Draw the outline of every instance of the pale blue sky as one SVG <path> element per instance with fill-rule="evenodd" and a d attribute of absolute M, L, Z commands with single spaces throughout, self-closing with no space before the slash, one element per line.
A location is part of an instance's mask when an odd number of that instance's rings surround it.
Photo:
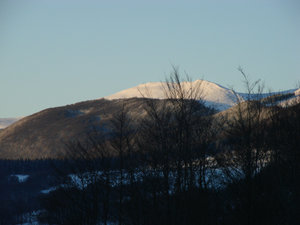
<path fill-rule="evenodd" d="M 300 79 L 300 0 L 209 0 L 205 1 L 137 0 L 118 1 L 32 0 L 0 0 L 0 117 L 26 116 L 46 108 L 64 105 L 86 100 L 96 99 L 139 84 L 152 81 L 161 81 L 170 72 L 172 64 L 177 65 L 194 79 L 203 78 L 227 86 L 234 86 L 238 91 L 242 90 L 241 76 L 236 68 L 241 65 L 253 80 L 260 78 L 264 80 L 267 86 L 276 90 L 293 88 Z"/>

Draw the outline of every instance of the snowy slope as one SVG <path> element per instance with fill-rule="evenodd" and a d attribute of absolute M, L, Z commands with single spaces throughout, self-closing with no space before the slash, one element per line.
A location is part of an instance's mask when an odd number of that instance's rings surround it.
<path fill-rule="evenodd" d="M 237 101 L 237 97 L 233 92 L 233 91 L 227 88 L 221 86 L 212 82 L 207 81 L 203 80 L 197 80 L 193 82 L 183 82 L 182 85 L 185 90 L 188 91 L 192 84 L 192 87 L 196 87 L 200 84 L 201 93 L 201 97 L 205 102 L 208 106 L 212 106 L 220 110 L 224 110 L 229 108 L 234 105 Z M 149 82 L 151 83 L 142 84 L 132 88 L 127 89 L 106 97 L 105 98 L 110 100 L 115 99 L 127 98 L 140 97 L 147 97 L 160 99 L 164 99 L 165 95 L 164 88 L 166 85 L 165 83 L 157 82 Z M 240 98 L 242 97 L 238 96 Z"/>
<path fill-rule="evenodd" d="M 230 89 L 224 87 L 215 83 L 203 80 L 197 80 L 193 82 L 183 82 L 182 86 L 187 92 L 191 87 L 196 87 L 200 84 L 200 90 L 202 91 L 201 98 L 207 106 L 213 107 L 221 111 L 225 110 L 231 107 L 237 103 L 239 98 L 240 102 L 241 101 L 252 99 L 260 99 L 269 97 L 273 95 L 286 94 L 293 94 L 296 96 L 292 96 L 287 99 L 279 101 L 278 105 L 284 106 L 283 105 L 287 106 L 295 104 L 295 102 L 300 102 L 300 89 L 293 89 L 282 91 L 267 93 L 257 94 L 235 93 Z M 110 100 L 117 99 L 140 97 L 144 97 L 160 99 L 166 99 L 165 95 L 166 83 L 162 82 L 148 82 L 150 83 L 141 84 L 137 86 L 118 92 L 105 98 Z"/>
<path fill-rule="evenodd" d="M 0 118 L 0 129 L 3 129 L 7 127 L 17 121 L 23 117 L 19 117 L 17 118 Z"/>
<path fill-rule="evenodd" d="M 294 96 L 291 97 L 283 101 L 279 102 L 278 106 L 279 105 L 285 107 L 291 106 L 296 104 L 300 103 L 300 88 L 298 89 L 292 90 L 288 93 L 294 93 Z"/>

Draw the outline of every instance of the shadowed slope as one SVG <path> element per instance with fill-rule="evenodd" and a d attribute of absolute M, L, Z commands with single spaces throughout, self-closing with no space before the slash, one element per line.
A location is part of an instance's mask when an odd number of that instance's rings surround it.
<path fill-rule="evenodd" d="M 57 158 L 61 157 L 65 150 L 65 144 L 73 140 L 80 140 L 84 138 L 95 129 L 108 129 L 107 124 L 112 115 L 119 110 L 120 110 L 125 101 L 130 110 L 130 114 L 137 119 L 143 114 L 142 99 L 134 99 L 109 101 L 101 98 L 100 100 L 88 101 L 61 107 L 47 109 L 22 119 L 3 130 L 0 134 L 0 158 L 11 159 L 26 158 L 30 159 L 47 158 Z"/>

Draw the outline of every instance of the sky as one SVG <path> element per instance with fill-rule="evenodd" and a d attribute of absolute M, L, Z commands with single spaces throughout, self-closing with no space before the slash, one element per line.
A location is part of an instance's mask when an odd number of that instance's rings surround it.
<path fill-rule="evenodd" d="M 178 66 L 183 75 L 187 73 L 194 80 L 203 79 L 243 91 L 242 77 L 237 69 L 240 65 L 253 81 L 260 79 L 265 82 L 265 86 L 274 90 L 282 90 L 295 88 L 300 79 L 300 0 L 209 0 L 205 1 L 151 0 L 113 0 L 97 0 L 0 0 L 0 118 L 26 116 L 47 108 L 65 105 L 87 100 L 97 99 L 145 82 L 162 81 L 170 74 L 173 65 Z"/>

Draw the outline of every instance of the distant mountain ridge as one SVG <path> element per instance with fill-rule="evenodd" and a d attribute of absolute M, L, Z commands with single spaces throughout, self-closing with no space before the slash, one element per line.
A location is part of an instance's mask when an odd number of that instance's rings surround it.
<path fill-rule="evenodd" d="M 236 103 L 237 99 L 242 97 L 237 94 L 237 95 L 231 90 L 215 83 L 204 80 L 197 80 L 191 83 L 187 82 L 182 82 L 182 87 L 187 90 L 191 87 L 200 87 L 201 92 L 201 97 L 204 101 L 206 105 L 214 107 L 219 110 L 225 110 L 233 106 Z M 166 83 L 162 82 L 151 82 L 149 83 L 141 84 L 137 86 L 121 91 L 109 96 L 105 97 L 105 98 L 110 100 L 115 99 L 129 98 L 138 97 L 136 98 L 144 97 L 148 97 L 158 99 L 165 99 L 165 95 L 164 88 L 166 87 Z"/>
<path fill-rule="evenodd" d="M 300 89 L 292 89 L 283 91 L 267 93 L 263 93 L 258 95 L 250 95 L 246 93 L 242 93 L 236 92 L 230 89 L 210 81 L 202 80 L 197 80 L 192 82 L 182 82 L 182 87 L 187 90 L 191 87 L 197 87 L 198 84 L 202 92 L 201 97 L 204 102 L 206 106 L 210 106 L 215 108 L 220 111 L 226 110 L 230 108 L 235 105 L 239 101 L 249 100 L 247 98 L 265 98 L 269 96 L 280 94 L 295 94 L 292 98 L 296 97 L 299 98 L 300 93 Z M 135 98 L 148 97 L 158 99 L 166 99 L 165 94 L 166 82 L 148 82 L 150 83 L 141 84 L 137 86 L 123 90 L 104 98 L 109 99 L 107 100 L 118 99 Z M 290 99 L 285 101 L 291 101 L 291 97 Z M 284 100 L 281 104 L 285 104 Z"/>
<path fill-rule="evenodd" d="M 132 117 L 136 123 L 146 114 L 144 106 L 145 102 L 141 97 L 149 97 L 160 100 L 156 100 L 160 105 L 165 97 L 162 83 L 156 82 L 143 84 L 124 90 L 112 95 L 96 100 L 92 100 L 64 106 L 46 109 L 21 119 L 20 118 L 0 119 L 0 123 L 2 127 L 9 126 L 0 130 L 0 159 L 21 159 L 60 158 L 65 150 L 67 143 L 73 140 L 79 140 L 83 141 L 87 134 L 95 129 L 107 129 L 110 120 L 116 112 L 120 112 L 125 103 L 129 110 L 131 119 Z M 300 102 L 300 89 L 296 89 L 280 92 L 275 92 L 268 94 L 261 94 L 257 96 L 248 95 L 243 93 L 235 93 L 231 90 L 220 85 L 211 82 L 198 80 L 193 82 L 192 85 L 197 85 L 201 82 L 202 98 L 206 105 L 216 107 L 223 114 L 215 114 L 216 118 L 219 115 L 232 114 L 237 107 L 233 107 L 236 103 L 238 98 L 243 101 L 250 97 L 250 99 L 256 97 L 261 98 L 268 104 L 269 102 L 284 106 L 288 106 L 293 105 L 295 101 Z M 182 84 L 182 88 L 189 88 L 191 84 L 186 82 Z"/>
<path fill-rule="evenodd" d="M 192 82 L 192 86 L 200 85 L 203 92 L 201 96 L 207 106 L 213 107 L 220 111 L 226 110 L 230 108 L 236 104 L 238 99 L 242 101 L 247 99 L 249 97 L 248 94 L 239 92 L 235 93 L 230 89 L 216 83 L 204 80 L 197 80 Z M 111 95 L 104 97 L 104 98 L 109 100 L 118 99 L 134 98 L 149 97 L 159 99 L 165 99 L 164 88 L 165 82 L 149 82 L 147 83 L 141 84 L 134 87 L 123 90 Z M 288 105 L 292 104 L 294 100 L 300 99 L 300 88 L 298 89 L 292 89 L 283 91 L 260 94 L 259 98 L 265 98 L 271 95 L 280 94 L 295 94 L 287 99 L 278 102 L 281 106 Z M 0 130 L 5 128 L 23 118 L 22 117 L 10 118 L 0 118 Z M 191 86 L 188 82 L 183 82 L 183 87 L 188 88 Z M 258 96 L 249 96 L 252 97 L 256 97 Z"/>
<path fill-rule="evenodd" d="M 17 117 L 15 118 L 0 118 L 0 129 L 3 129 L 14 123 L 23 117 Z"/>

